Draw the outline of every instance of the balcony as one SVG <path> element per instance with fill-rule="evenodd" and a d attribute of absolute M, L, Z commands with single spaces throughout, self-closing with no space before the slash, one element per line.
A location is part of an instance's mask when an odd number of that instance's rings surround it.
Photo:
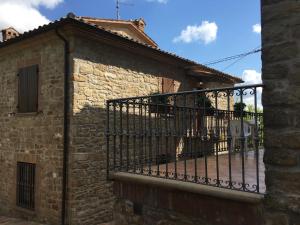
<path fill-rule="evenodd" d="M 118 172 L 122 172 L 175 180 L 182 182 L 191 182 L 201 185 L 208 185 L 216 187 L 255 193 L 265 193 L 263 153 L 263 114 L 260 109 L 258 95 L 263 85 L 253 85 L 251 86 L 241 86 L 232 88 L 212 89 L 146 96 L 111 100 L 107 101 L 107 171 L 108 175 Z"/>

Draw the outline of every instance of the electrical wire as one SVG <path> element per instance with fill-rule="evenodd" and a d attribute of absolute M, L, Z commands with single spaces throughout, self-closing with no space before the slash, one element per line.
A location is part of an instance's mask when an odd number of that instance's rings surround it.
<path fill-rule="evenodd" d="M 223 72 L 240 61 L 242 60 L 249 55 L 259 52 L 262 50 L 260 46 L 257 47 L 251 51 L 252 53 L 249 52 L 248 54 L 245 54 L 239 58 L 235 61 L 230 64 L 222 70 Z"/>
<path fill-rule="evenodd" d="M 236 55 L 231 56 L 224 58 L 223 58 L 216 60 L 210 61 L 204 64 L 206 66 L 213 65 L 224 62 L 229 61 L 236 59 L 238 59 L 233 63 L 232 64 L 235 64 L 236 63 L 247 56 L 249 56 L 249 55 L 257 53 L 262 51 L 261 47 L 259 46 L 254 49 L 248 52 Z M 231 64 L 229 65 L 230 67 L 231 65 Z"/>

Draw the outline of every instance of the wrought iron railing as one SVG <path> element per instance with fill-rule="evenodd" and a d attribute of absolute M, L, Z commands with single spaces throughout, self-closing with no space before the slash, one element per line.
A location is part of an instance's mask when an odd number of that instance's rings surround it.
<path fill-rule="evenodd" d="M 107 101 L 107 173 L 124 172 L 197 183 L 238 190 L 259 193 L 264 192 L 264 166 L 262 160 L 263 146 L 263 115 L 259 108 L 259 94 L 263 85 L 254 85 L 250 86 L 242 86 L 230 88 L 210 89 L 138 97 L 117 99 Z M 249 112 L 244 109 L 244 102 L 251 106 L 253 112 Z"/>

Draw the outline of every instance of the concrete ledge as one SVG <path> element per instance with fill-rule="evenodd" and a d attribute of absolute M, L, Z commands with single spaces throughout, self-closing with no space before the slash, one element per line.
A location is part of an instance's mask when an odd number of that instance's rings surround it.
<path fill-rule="evenodd" d="M 153 177 L 141 175 L 133 174 L 122 172 L 117 172 L 110 175 L 111 179 L 123 182 L 127 182 L 143 184 L 169 189 L 177 190 L 187 192 L 219 198 L 230 200 L 254 204 L 261 203 L 264 197 L 264 194 L 259 194 L 246 192 L 227 189 L 192 183 L 173 180 Z"/>

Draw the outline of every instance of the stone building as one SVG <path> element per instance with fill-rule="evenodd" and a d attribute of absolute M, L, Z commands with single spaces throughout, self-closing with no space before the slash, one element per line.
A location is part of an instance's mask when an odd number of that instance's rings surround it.
<path fill-rule="evenodd" d="M 20 34 L 12 28 L 3 31 L 4 40 L 0 44 L 0 69 L 1 73 L 0 92 L 0 213 L 13 216 L 29 218 L 48 224 L 69 224 L 92 225 L 111 220 L 114 199 L 111 185 L 106 178 L 105 119 L 105 103 L 107 99 L 145 95 L 158 92 L 169 92 L 189 90 L 197 88 L 232 86 L 242 80 L 161 50 L 153 40 L 144 32 L 145 23 L 142 19 L 133 21 L 109 20 L 76 16 L 69 13 L 67 17 L 25 33 Z"/>

